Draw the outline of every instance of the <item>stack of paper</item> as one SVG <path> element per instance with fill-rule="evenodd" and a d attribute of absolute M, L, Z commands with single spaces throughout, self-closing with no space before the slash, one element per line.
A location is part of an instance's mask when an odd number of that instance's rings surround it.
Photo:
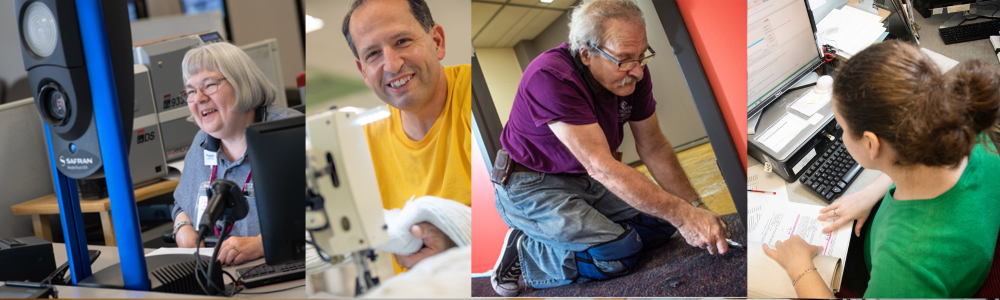
<path fill-rule="evenodd" d="M 840 9 L 831 11 L 824 19 L 817 24 L 818 37 L 821 44 L 827 44 L 833 46 L 839 50 L 838 54 L 846 58 L 849 58 L 872 44 L 886 31 L 882 23 L 877 21 L 878 16 L 868 17 L 848 10 Z"/>

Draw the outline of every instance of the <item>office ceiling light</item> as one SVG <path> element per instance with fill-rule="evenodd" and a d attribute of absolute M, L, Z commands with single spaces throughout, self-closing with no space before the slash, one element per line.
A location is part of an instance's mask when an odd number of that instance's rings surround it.
<path fill-rule="evenodd" d="M 305 26 L 306 33 L 312 32 L 321 29 L 324 25 L 324 21 L 318 18 L 313 17 L 309 15 L 306 15 Z"/>
<path fill-rule="evenodd" d="M 46 5 L 40 2 L 36 2 L 29 5 L 25 11 L 22 21 L 22 35 L 30 51 L 42 58 L 48 57 L 54 52 L 59 34 L 54 15 Z"/>
<path fill-rule="evenodd" d="M 554 1 L 552 0 L 540 0 L 540 2 L 545 3 L 551 3 Z"/>

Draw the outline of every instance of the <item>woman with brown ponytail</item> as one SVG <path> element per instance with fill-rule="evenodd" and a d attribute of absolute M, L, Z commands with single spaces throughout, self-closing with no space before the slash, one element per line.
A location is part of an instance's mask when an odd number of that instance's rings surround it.
<path fill-rule="evenodd" d="M 894 41 L 874 45 L 859 53 L 843 65 L 834 79 L 833 107 L 836 120 L 844 130 L 843 139 L 848 152 L 863 167 L 884 172 L 862 191 L 843 197 L 821 211 L 820 220 L 836 219 L 824 232 L 828 232 L 857 219 L 842 286 L 867 298 L 951 298 L 970 297 L 980 288 L 989 271 L 1000 227 L 1000 156 L 996 154 L 997 123 L 1000 118 L 1000 77 L 992 67 L 980 61 L 963 62 L 950 76 L 943 75 L 933 61 L 912 44 Z M 785 268 L 799 296 L 805 298 L 835 298 L 814 269 L 812 258 L 820 251 L 794 235 L 786 241 L 776 243 L 776 251 L 764 244 L 765 252 Z"/>

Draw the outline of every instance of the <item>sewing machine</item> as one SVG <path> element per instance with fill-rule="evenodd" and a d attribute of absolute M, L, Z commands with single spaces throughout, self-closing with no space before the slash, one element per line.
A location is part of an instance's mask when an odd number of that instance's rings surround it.
<path fill-rule="evenodd" d="M 374 267 L 375 255 L 373 247 L 388 242 L 387 227 L 384 220 L 382 203 L 363 126 L 367 124 L 389 116 L 389 110 L 383 106 L 368 110 L 351 107 L 334 109 L 308 117 L 306 123 L 307 196 L 306 219 L 306 229 L 312 245 L 325 262 L 333 264 L 353 260 L 357 273 L 355 295 L 361 295 L 378 285 L 378 279 L 372 276 L 371 271 Z"/>

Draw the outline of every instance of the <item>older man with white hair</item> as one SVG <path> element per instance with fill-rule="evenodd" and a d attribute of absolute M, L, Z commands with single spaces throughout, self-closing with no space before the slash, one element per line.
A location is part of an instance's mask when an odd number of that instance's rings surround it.
<path fill-rule="evenodd" d="M 500 138 L 504 149 L 499 153 L 494 177 L 497 210 L 510 228 L 491 278 L 495 291 L 502 296 L 515 296 L 525 287 L 548 288 L 582 281 L 608 279 L 628 274 L 635 264 L 641 249 L 660 246 L 678 230 L 690 245 L 705 249 L 711 254 L 727 252 L 729 232 L 724 221 L 716 214 L 701 207 L 701 201 L 684 173 L 670 144 L 659 129 L 647 63 L 656 53 L 648 46 L 642 12 L 634 0 L 586 0 L 573 10 L 570 23 L 569 41 L 536 57 L 523 74 L 509 119 Z M 632 130 L 639 156 L 648 167 L 659 187 L 634 169 L 615 159 L 617 149 L 622 141 L 626 122 Z"/>

